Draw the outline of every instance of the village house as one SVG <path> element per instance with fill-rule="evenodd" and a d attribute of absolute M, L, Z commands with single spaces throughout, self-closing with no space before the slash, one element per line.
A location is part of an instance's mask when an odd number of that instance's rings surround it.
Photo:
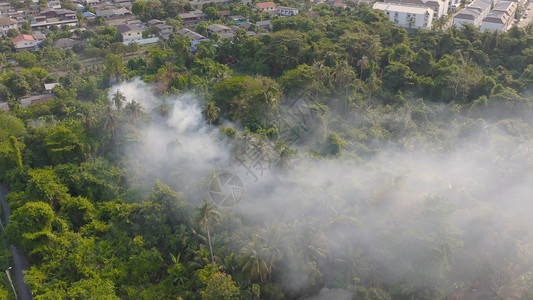
<path fill-rule="evenodd" d="M 60 48 L 66 50 L 71 49 L 73 48 L 75 44 L 79 43 L 81 42 L 70 38 L 61 38 L 52 43 L 52 46 L 56 48 Z"/>
<path fill-rule="evenodd" d="M 136 26 L 131 25 L 127 24 L 121 24 L 115 26 L 122 37 L 124 43 L 130 43 L 133 41 L 138 41 L 142 40 L 143 36 L 142 35 L 142 29 Z"/>
<path fill-rule="evenodd" d="M 47 7 L 55 9 L 60 9 L 61 7 L 61 2 L 58 0 L 50 0 L 46 2 Z"/>
<path fill-rule="evenodd" d="M 165 24 L 157 24 L 152 27 L 157 28 L 158 34 L 160 36 L 164 39 L 168 39 L 173 31 L 174 29 L 173 27 Z"/>
<path fill-rule="evenodd" d="M 46 40 L 46 35 L 39 31 L 36 31 L 32 32 L 32 34 L 35 39 L 38 43 L 42 42 L 45 38 Z"/>
<path fill-rule="evenodd" d="M 277 9 L 277 13 L 281 16 L 285 16 L 286 17 L 290 16 L 294 16 L 298 14 L 298 9 L 294 8 L 279 6 L 275 9 Z"/>
<path fill-rule="evenodd" d="M 203 36 L 187 28 L 183 28 L 179 30 L 178 29 L 177 33 L 188 37 L 193 40 L 206 40 L 206 37 Z"/>
<path fill-rule="evenodd" d="M 56 18 L 60 20 L 75 20 L 77 19 L 76 12 L 74 11 L 69 10 L 65 9 L 57 9 L 47 8 L 42 10 L 40 14 L 41 16 L 45 16 L 48 18 Z"/>
<path fill-rule="evenodd" d="M 228 18 L 228 22 L 234 21 L 237 24 L 235 25 L 240 25 L 242 23 L 247 21 L 246 17 L 245 17 L 241 15 L 235 15 L 233 16 L 229 16 Z"/>
<path fill-rule="evenodd" d="M 53 90 L 56 86 L 60 86 L 60 83 L 58 82 L 54 82 L 56 83 L 45 83 L 44 85 L 45 93 L 51 94 Z"/>
<path fill-rule="evenodd" d="M 218 24 L 212 24 L 207 27 L 207 29 L 209 36 L 216 34 L 223 38 L 231 38 L 234 36 L 232 28 L 229 27 L 224 25 Z"/>
<path fill-rule="evenodd" d="M 184 26 L 188 27 L 197 25 L 198 24 L 202 21 L 207 21 L 208 19 L 206 14 L 201 11 L 191 11 L 191 12 L 179 14 L 178 16 L 180 17 L 183 22 Z"/>
<path fill-rule="evenodd" d="M 273 2 L 260 2 L 255 5 L 255 9 L 263 11 L 263 12 L 274 13 L 276 12 L 276 4 Z"/>
<path fill-rule="evenodd" d="M 115 0 L 114 3 L 119 6 L 122 7 L 126 8 L 130 8 L 130 10 L 133 5 L 133 3 L 129 0 Z"/>
<path fill-rule="evenodd" d="M 14 45 L 16 51 L 29 50 L 34 50 L 37 48 L 38 42 L 32 35 L 23 34 L 13 38 L 12 42 Z"/>
<path fill-rule="evenodd" d="M 0 15 L 7 15 L 9 12 L 14 11 L 14 10 L 10 3 L 8 2 L 1 2 L 0 5 Z"/>
<path fill-rule="evenodd" d="M 272 31 L 273 27 L 272 23 L 269 21 L 258 21 L 257 23 L 256 21 L 256 26 L 260 29 L 268 32 Z"/>
<path fill-rule="evenodd" d="M 109 9 L 95 10 L 97 16 L 100 16 L 106 18 L 116 18 L 126 16 L 128 16 L 132 14 L 130 11 L 125 8 L 116 8 L 112 9 Z"/>
<path fill-rule="evenodd" d="M 18 21 L 14 19 L 8 17 L 4 17 L 0 16 L 0 34 L 4 34 L 4 35 L 11 29 L 17 29 L 18 27 Z"/>
<path fill-rule="evenodd" d="M 226 22 L 230 16 L 230 12 L 225 10 L 221 10 L 223 11 L 218 11 L 218 13 Z"/>
<path fill-rule="evenodd" d="M 225 5 L 230 5 L 232 1 L 230 0 L 195 0 L 197 1 L 193 1 L 189 2 L 194 9 L 197 9 L 206 5 L 206 4 Z"/>

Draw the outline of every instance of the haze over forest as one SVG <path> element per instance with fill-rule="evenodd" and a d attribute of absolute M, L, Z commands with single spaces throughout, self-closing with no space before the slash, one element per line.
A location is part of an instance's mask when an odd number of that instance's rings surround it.
<path fill-rule="evenodd" d="M 313 12 L 288 18 L 272 17 L 273 32 L 252 37 L 240 29 L 231 40 L 214 36 L 191 51 L 188 38 L 176 34 L 151 46 L 124 48 L 115 27 L 102 25 L 88 33 L 79 33 L 84 47 L 64 50 L 48 46 L 34 52 L 12 52 L 5 37 L 1 38 L 0 100 L 5 100 L 9 109 L 0 111 L 0 180 L 9 190 L 10 221 L 0 242 L 0 265 L 12 266 L 9 244 L 18 246 L 31 267 L 24 279 L 35 299 L 306 299 L 329 289 L 356 299 L 527 299 L 533 298 L 533 144 L 532 86 L 533 82 L 533 27 L 511 28 L 508 32 L 482 31 L 472 26 L 436 31 L 408 31 L 391 23 L 386 15 L 362 3 L 345 8 L 314 5 Z M 184 25 L 170 10 L 177 1 L 152 2 L 152 13 L 177 29 Z M 45 93 L 43 83 L 58 82 L 50 100 L 26 106 L 21 100 L 24 95 Z M 228 8 L 232 14 L 241 13 L 256 21 L 269 16 L 233 2 Z M 16 299 L 8 279 L 0 276 L 0 298 Z M 73 35 L 71 31 L 59 29 L 51 33 L 51 40 Z M 194 28 L 199 31 L 222 20 L 214 17 Z M 102 59 L 93 64 L 95 51 Z M 218 205 L 222 196 L 229 202 Z"/>

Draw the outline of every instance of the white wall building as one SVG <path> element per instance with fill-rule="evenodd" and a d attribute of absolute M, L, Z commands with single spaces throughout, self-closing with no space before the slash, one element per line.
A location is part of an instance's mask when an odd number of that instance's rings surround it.
<path fill-rule="evenodd" d="M 0 34 L 6 34 L 9 29 L 16 29 L 18 26 L 18 21 L 14 19 L 7 17 L 0 17 Z"/>
<path fill-rule="evenodd" d="M 468 23 L 473 25 L 477 27 L 481 26 L 483 19 L 487 17 L 491 9 L 491 2 L 483 0 L 475 0 L 470 4 L 466 8 L 462 10 L 455 16 L 453 21 L 454 25 L 458 27 L 458 28 L 462 28 L 464 23 Z"/>
<path fill-rule="evenodd" d="M 373 9 L 378 9 L 384 11 L 387 16 L 389 16 L 390 20 L 398 25 L 408 28 L 425 29 L 429 30 L 431 28 L 434 14 L 434 10 L 428 7 L 414 6 L 403 5 L 390 3 L 377 2 L 373 5 Z"/>
<path fill-rule="evenodd" d="M 506 1 L 502 1 L 498 3 L 483 21 L 480 28 L 483 31 L 490 30 L 503 31 L 507 31 L 511 26 L 513 22 L 514 18 L 518 5 L 516 2 Z"/>
<path fill-rule="evenodd" d="M 284 16 L 293 16 L 298 14 L 298 9 L 294 8 L 280 6 L 276 6 L 278 7 L 276 8 L 279 15 Z"/>
<path fill-rule="evenodd" d="M 428 7 L 434 10 L 433 18 L 439 18 L 442 16 L 447 14 L 448 10 L 448 0 L 384 0 L 388 3 L 393 3 L 406 6 L 411 6 Z"/>
<path fill-rule="evenodd" d="M 127 24 L 121 24 L 115 26 L 120 34 L 121 34 L 123 39 L 123 43 L 130 43 L 134 41 L 138 41 L 142 40 L 142 31 L 139 27 Z"/>

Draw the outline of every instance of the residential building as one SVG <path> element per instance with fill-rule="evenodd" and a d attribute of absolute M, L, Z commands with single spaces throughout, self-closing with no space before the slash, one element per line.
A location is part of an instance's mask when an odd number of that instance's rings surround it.
<path fill-rule="evenodd" d="M 264 31 L 268 31 L 268 32 L 272 31 L 273 27 L 272 23 L 269 21 L 258 21 L 257 23 L 256 21 L 256 26 L 262 30 Z"/>
<path fill-rule="evenodd" d="M 43 21 L 31 23 L 31 26 L 32 30 L 37 30 L 46 29 L 53 25 L 59 26 L 63 25 L 72 26 L 77 26 L 78 19 L 74 19 L 60 20 L 56 18 L 51 18 L 44 21 Z"/>
<path fill-rule="evenodd" d="M 197 25 L 198 24 L 203 21 L 207 21 L 208 19 L 206 14 L 201 11 L 195 10 L 197 11 L 192 11 L 187 13 L 183 13 L 178 15 L 181 19 L 184 25 L 188 27 Z"/>
<path fill-rule="evenodd" d="M 55 9 L 59 9 L 61 8 L 61 4 L 59 0 L 50 0 L 46 2 L 47 7 Z"/>
<path fill-rule="evenodd" d="M 428 7 L 416 6 L 411 6 L 389 3 L 377 2 L 373 5 L 373 9 L 378 9 L 384 11 L 386 15 L 390 18 L 390 20 L 398 25 L 408 28 L 425 29 L 431 29 L 434 13 L 433 9 Z"/>
<path fill-rule="evenodd" d="M 14 19 L 7 17 L 1 17 L 0 15 L 0 34 L 6 34 L 9 29 L 17 29 L 18 25 L 18 21 Z"/>
<path fill-rule="evenodd" d="M 233 21 L 237 24 L 235 25 L 240 25 L 242 23 L 247 21 L 246 17 L 245 17 L 241 15 L 233 15 L 235 16 L 230 16 L 228 17 L 228 21 Z"/>
<path fill-rule="evenodd" d="M 133 4 L 130 0 L 115 0 L 114 2 L 115 4 L 120 6 L 121 7 L 130 8 L 134 5 Z"/>
<path fill-rule="evenodd" d="M 126 16 L 133 14 L 130 11 L 125 8 L 116 8 L 114 9 L 109 9 L 95 10 L 97 16 L 101 16 L 105 18 L 114 18 Z"/>
<path fill-rule="evenodd" d="M 255 8 L 264 12 L 267 12 L 272 13 L 276 12 L 276 4 L 273 2 L 260 2 L 255 5 Z"/>
<path fill-rule="evenodd" d="M 121 34 L 124 43 L 130 43 L 133 41 L 138 41 L 142 39 L 143 38 L 142 33 L 142 29 L 136 26 L 131 25 L 127 24 L 121 24 L 115 26 L 120 34 Z"/>
<path fill-rule="evenodd" d="M 37 48 L 38 42 L 32 35 L 23 34 L 13 38 L 12 43 L 13 43 L 16 50 L 16 51 L 29 50 L 34 50 Z"/>
<path fill-rule="evenodd" d="M 231 38 L 234 36 L 232 28 L 229 27 L 224 25 L 218 24 L 212 24 L 207 27 L 207 29 L 209 36 L 214 35 L 212 34 L 217 34 L 221 37 L 226 38 Z"/>
<path fill-rule="evenodd" d="M 174 29 L 174 27 L 164 24 L 157 24 L 152 27 L 157 28 L 159 36 L 160 36 L 164 39 L 168 39 L 173 31 Z"/>
<path fill-rule="evenodd" d="M 434 10 L 433 18 L 439 18 L 446 15 L 448 11 L 448 0 L 384 0 L 388 3 L 393 3 L 401 5 L 410 6 L 428 7 Z"/>
<path fill-rule="evenodd" d="M 218 12 L 222 19 L 223 18 L 224 20 L 228 20 L 228 19 L 230 16 L 230 12 L 226 10 L 220 10 L 222 11 L 218 11 Z"/>
<path fill-rule="evenodd" d="M 3 2 L 1 3 L 0 4 L 0 13 L 1 15 L 8 14 L 9 12 L 14 10 L 10 3 L 8 2 Z"/>
<path fill-rule="evenodd" d="M 298 9 L 294 8 L 279 6 L 276 9 L 278 14 L 281 16 L 287 16 L 285 17 L 297 15 L 298 13 Z"/>
<path fill-rule="evenodd" d="M 488 16 L 489 12 L 490 12 L 492 3 L 490 1 L 482 0 L 475 0 L 456 15 L 453 20 L 453 24 L 459 28 L 462 28 L 465 23 L 471 24 L 476 27 L 480 27 L 483 19 Z"/>
<path fill-rule="evenodd" d="M 231 4 L 231 0 L 195 0 L 197 1 L 193 1 L 189 2 L 194 9 L 198 9 L 207 4 L 225 5 L 229 5 Z"/>
<path fill-rule="evenodd" d="M 76 44 L 81 42 L 70 38 L 61 38 L 52 43 L 52 46 L 56 48 L 60 48 L 65 50 L 74 48 L 72 47 Z"/>
<path fill-rule="evenodd" d="M 183 28 L 179 30 L 178 29 L 177 33 L 188 37 L 193 40 L 205 40 L 207 39 L 203 36 L 187 28 Z"/>
<path fill-rule="evenodd" d="M 487 17 L 483 19 L 480 29 L 483 31 L 490 30 L 503 31 L 507 31 L 512 25 L 514 18 L 518 5 L 516 2 L 508 1 L 501 1 L 494 6 L 493 10 L 489 13 Z"/>
<path fill-rule="evenodd" d="M 53 89 L 57 86 L 60 86 L 60 83 L 58 82 L 54 82 L 56 83 L 45 83 L 44 85 L 45 93 L 52 93 Z"/>
<path fill-rule="evenodd" d="M 74 11 L 69 10 L 65 9 L 59 9 L 47 8 L 42 10 L 40 14 L 41 16 L 45 16 L 48 18 L 56 18 L 60 20 L 73 20 L 77 19 L 76 12 Z"/>
<path fill-rule="evenodd" d="M 156 19 L 152 19 L 148 21 L 148 25 L 150 26 L 154 26 L 158 24 L 164 24 L 164 22 L 160 20 Z"/>
<path fill-rule="evenodd" d="M 42 42 L 45 38 L 46 40 L 46 35 L 39 31 L 36 31 L 32 32 L 32 34 L 35 39 L 38 43 Z"/>

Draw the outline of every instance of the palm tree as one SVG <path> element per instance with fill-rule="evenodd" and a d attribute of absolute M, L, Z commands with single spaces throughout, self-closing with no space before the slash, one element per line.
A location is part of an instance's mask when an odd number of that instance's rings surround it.
<path fill-rule="evenodd" d="M 214 101 L 210 101 L 205 105 L 202 107 L 204 108 L 202 112 L 202 114 L 208 121 L 211 128 L 212 123 L 218 119 L 219 115 L 220 108 L 216 107 Z"/>
<path fill-rule="evenodd" d="M 112 138 L 116 137 L 115 136 L 115 133 L 118 127 L 119 121 L 120 121 L 120 117 L 118 113 L 110 107 L 109 106 L 107 110 L 106 110 L 104 118 L 105 118 L 104 123 L 104 129 L 112 133 Z"/>
<path fill-rule="evenodd" d="M 360 78 L 362 81 L 363 71 L 369 67 L 370 63 L 369 59 L 367 56 L 363 56 L 357 63 L 358 68 L 359 66 L 360 72 Z"/>
<path fill-rule="evenodd" d="M 197 210 L 196 221 L 200 226 L 204 226 L 206 230 L 208 236 L 208 240 L 211 258 L 213 266 L 215 266 L 211 237 L 210 232 L 210 224 L 213 222 L 218 222 L 220 219 L 220 215 L 213 205 L 202 198 L 202 205 L 195 210 Z"/>
<path fill-rule="evenodd" d="M 124 95 L 121 91 L 117 89 L 117 90 L 113 95 L 112 99 L 112 104 L 114 104 L 117 109 L 118 110 L 120 111 L 123 105 L 123 102 L 126 101 L 126 97 Z"/>
<path fill-rule="evenodd" d="M 315 62 L 312 67 L 313 72 L 315 76 L 315 100 L 318 100 L 319 89 L 320 85 L 324 85 L 324 77 L 327 76 L 327 72 L 328 72 L 322 61 L 315 61 Z"/>
<path fill-rule="evenodd" d="M 131 123 L 135 124 L 142 112 L 142 105 L 134 100 L 131 101 L 131 102 L 126 105 L 124 110 L 125 110 L 130 119 Z"/>
<path fill-rule="evenodd" d="M 348 103 L 348 89 L 351 84 L 354 80 L 355 74 L 352 68 L 346 60 L 344 60 L 338 65 L 336 73 L 335 71 L 336 82 L 339 89 L 340 90 L 344 89 L 345 95 L 345 102 L 344 113 L 346 114 Z"/>
<path fill-rule="evenodd" d="M 251 277 L 255 278 L 259 277 L 262 285 L 264 283 L 264 279 L 270 272 L 270 268 L 268 263 L 263 254 L 263 249 L 258 236 L 254 235 L 251 242 L 241 250 L 243 266 L 243 272 L 249 273 Z"/>
<path fill-rule="evenodd" d="M 291 166 L 291 159 L 296 155 L 297 151 L 298 150 L 292 149 L 285 143 L 287 142 L 279 142 L 281 143 L 276 143 L 276 147 L 279 153 L 276 162 L 276 166 L 281 169 L 289 169 Z"/>
<path fill-rule="evenodd" d="M 237 123 L 242 124 L 247 114 L 247 100 L 243 98 L 239 98 L 241 99 L 235 99 L 233 104 L 234 110 L 233 108 L 232 116 L 235 121 L 237 121 Z"/>
<path fill-rule="evenodd" d="M 274 225 L 268 226 L 260 233 L 260 237 L 263 243 L 263 247 L 262 251 L 269 265 L 269 281 L 271 278 L 272 270 L 276 264 L 282 260 L 286 256 L 290 256 L 292 250 L 289 243 L 289 235 L 283 229 L 279 224 L 272 224 Z"/>

